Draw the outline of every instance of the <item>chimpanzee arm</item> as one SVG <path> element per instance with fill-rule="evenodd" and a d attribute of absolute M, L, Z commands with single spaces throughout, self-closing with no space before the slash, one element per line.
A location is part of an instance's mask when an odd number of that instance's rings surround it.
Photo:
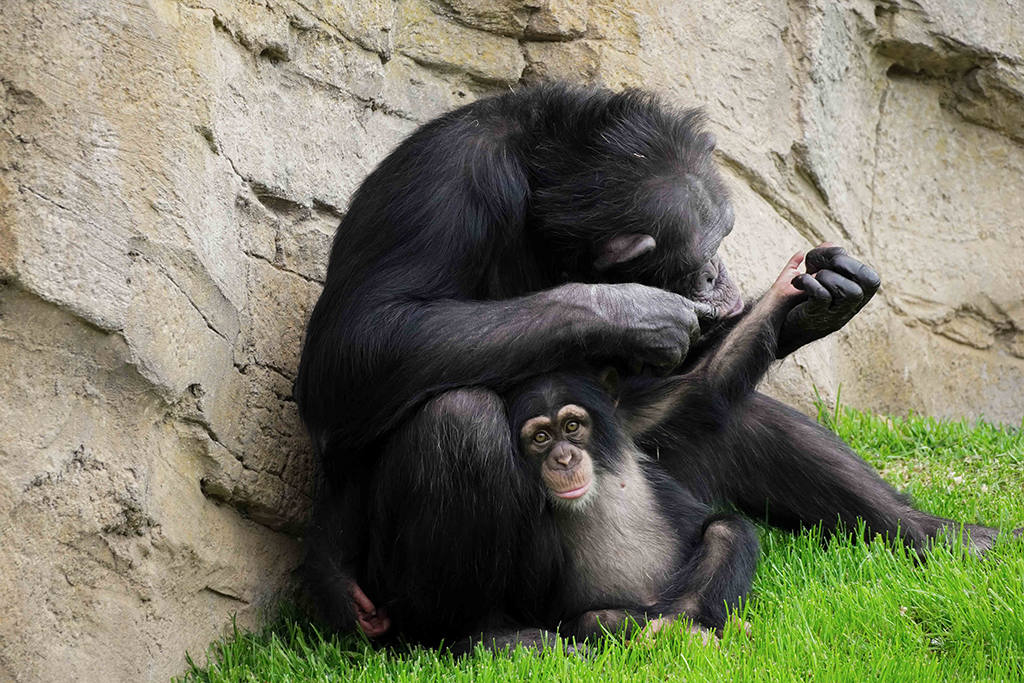
<path fill-rule="evenodd" d="M 805 301 L 789 310 L 779 335 L 777 357 L 781 359 L 808 343 L 824 337 L 842 327 L 867 304 L 880 286 L 880 278 L 870 267 L 848 255 L 844 249 L 827 242 L 807 252 L 805 261 L 807 273 L 797 277 L 793 285 L 809 294 Z M 683 368 L 684 372 L 689 370 L 709 351 L 713 349 L 750 313 L 749 305 L 747 312 L 739 316 L 722 321 L 706 332 L 691 349 Z"/>
<path fill-rule="evenodd" d="M 769 291 L 714 345 L 707 350 L 684 374 L 661 379 L 634 377 L 625 381 L 619 403 L 619 413 L 628 431 L 637 436 L 655 428 L 671 414 L 680 411 L 688 413 L 693 420 L 704 423 L 721 422 L 732 410 L 735 403 L 751 393 L 776 357 L 779 331 L 793 308 L 801 304 L 816 291 L 802 292 L 791 283 L 799 276 L 798 266 L 803 260 L 803 254 L 796 254 L 790 260 Z"/>
<path fill-rule="evenodd" d="M 676 294 L 637 284 L 596 285 L 568 284 L 535 294 L 499 301 L 475 301 L 456 298 L 451 290 L 431 297 L 427 284 L 413 282 L 402 292 L 393 284 L 370 281 L 367 296 L 322 297 L 311 321 L 296 393 L 316 447 L 323 453 L 329 442 L 349 446 L 367 443 L 398 424 L 411 409 L 430 396 L 455 387 L 482 385 L 499 391 L 529 375 L 549 371 L 587 357 L 639 357 L 654 366 L 676 367 L 699 332 L 694 303 Z"/>
<path fill-rule="evenodd" d="M 369 402 L 381 409 L 384 430 L 426 397 L 457 387 L 480 384 L 499 391 L 532 374 L 554 370 L 586 356 L 615 357 L 641 357 L 654 366 L 677 366 L 691 341 L 700 333 L 692 303 L 676 294 L 636 284 L 608 285 L 569 284 L 535 294 L 503 301 L 465 301 L 446 299 L 422 303 L 395 304 L 379 311 L 370 325 L 379 327 L 376 331 L 364 328 L 365 337 L 380 344 Z"/>

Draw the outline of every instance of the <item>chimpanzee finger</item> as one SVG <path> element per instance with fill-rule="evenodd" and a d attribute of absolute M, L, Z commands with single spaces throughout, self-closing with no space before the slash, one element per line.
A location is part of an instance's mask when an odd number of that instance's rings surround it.
<path fill-rule="evenodd" d="M 832 244 L 817 247 L 807 252 L 805 259 L 805 266 L 807 273 L 814 273 L 825 268 L 828 268 L 834 259 L 841 255 L 846 255 L 846 250 L 842 247 Z"/>
<path fill-rule="evenodd" d="M 808 301 L 803 305 L 812 312 L 827 310 L 831 304 L 832 298 L 830 293 L 814 276 L 805 273 L 794 278 L 791 283 L 796 289 L 803 291 L 808 295 Z"/>
<path fill-rule="evenodd" d="M 831 270 L 820 270 L 816 275 L 817 281 L 828 290 L 832 298 L 831 309 L 844 311 L 848 310 L 853 311 L 858 308 L 864 296 L 863 290 L 856 282 L 841 275 Z"/>
<path fill-rule="evenodd" d="M 862 289 L 867 298 L 871 297 L 881 284 L 880 278 L 876 272 L 865 264 L 846 254 L 839 254 L 833 258 L 830 264 L 827 268 L 856 282 Z"/>
<path fill-rule="evenodd" d="M 697 301 L 690 301 L 694 313 L 698 320 L 715 320 L 718 316 L 718 312 L 715 306 Z M 699 336 L 699 327 L 697 327 L 698 334 Z"/>

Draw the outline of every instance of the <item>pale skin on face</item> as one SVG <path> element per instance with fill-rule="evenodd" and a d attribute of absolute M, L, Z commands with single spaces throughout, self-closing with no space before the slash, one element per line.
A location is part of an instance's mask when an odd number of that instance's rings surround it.
<path fill-rule="evenodd" d="M 568 404 L 559 409 L 553 422 L 548 416 L 538 416 L 525 421 L 520 434 L 525 451 L 535 457 L 544 459 L 541 469 L 542 478 L 550 490 L 562 499 L 568 497 L 560 495 L 590 485 L 593 474 L 591 462 L 585 447 L 589 439 L 590 427 L 589 413 L 578 405 Z M 556 448 L 564 442 L 569 448 Z"/>

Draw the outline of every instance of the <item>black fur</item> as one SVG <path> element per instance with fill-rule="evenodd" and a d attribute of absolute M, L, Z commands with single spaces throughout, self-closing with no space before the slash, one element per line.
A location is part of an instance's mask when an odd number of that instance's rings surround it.
<path fill-rule="evenodd" d="M 620 387 L 616 373 L 606 374 L 603 383 L 587 370 L 545 375 L 515 390 L 507 401 L 513 440 L 519 439 L 520 458 L 538 473 L 555 450 L 555 441 L 527 448 L 519 432 L 531 417 L 548 418 L 550 427 L 538 426 L 555 439 L 562 439 L 594 461 L 594 475 L 589 496 L 569 505 L 549 505 L 543 517 L 555 525 L 563 552 L 553 556 L 562 561 L 553 568 L 556 590 L 547 592 L 553 616 L 542 626 L 576 638 L 588 638 L 630 621 L 642 624 L 655 617 L 685 615 L 701 626 L 721 633 L 729 608 L 736 608 L 750 588 L 758 556 L 758 539 L 752 522 L 737 514 L 712 510 L 730 501 L 714 495 L 706 485 L 687 489 L 667 469 L 685 469 L 684 458 L 690 444 L 700 444 L 720 431 L 738 405 L 745 403 L 777 354 L 780 332 L 790 312 L 804 300 L 774 290 L 722 334 L 719 340 L 681 373 L 665 378 L 627 377 Z M 648 563 L 640 575 L 653 576 L 666 567 L 673 567 L 652 597 L 616 585 L 613 573 L 639 562 Z M 559 431 L 557 414 L 566 405 L 583 406 L 590 417 L 585 437 Z M 643 491 L 652 495 L 655 508 L 639 511 L 609 497 L 630 479 L 630 464 L 639 465 L 643 482 L 633 481 L 627 500 L 643 500 Z M 672 448 L 663 456 L 657 447 L 644 453 L 637 447 L 636 437 L 660 433 L 670 434 Z M 617 547 L 619 538 L 652 538 L 643 559 Z M 603 525 L 596 535 L 591 527 L 580 527 L 580 519 Z M 587 556 L 588 567 L 573 566 L 572 557 Z M 538 491 L 546 488 L 538 474 L 533 478 Z M 584 582 L 579 578 L 585 569 L 589 578 Z M 538 567 L 548 559 L 537 557 Z"/>
<path fill-rule="evenodd" d="M 641 481 L 631 480 L 629 498 L 640 499 L 640 487 L 652 494 L 656 504 L 634 515 L 611 504 L 611 519 L 599 519 L 608 531 L 601 543 L 621 536 L 658 538 L 648 549 L 652 575 L 662 566 L 670 569 L 649 600 L 598 582 L 595 594 L 579 578 L 584 569 L 609 575 L 608 569 L 575 566 L 573 550 L 596 539 L 592 536 L 567 533 L 565 527 L 557 531 L 559 551 L 549 557 L 533 557 L 537 565 L 547 567 L 553 589 L 545 591 L 549 607 L 546 620 L 522 624 L 579 640 L 602 635 L 605 631 L 644 624 L 654 618 L 684 615 L 701 627 L 720 633 L 725 625 L 727 608 L 736 608 L 750 588 L 758 556 L 758 538 L 752 522 L 732 513 L 714 513 L 709 501 L 699 500 L 670 477 L 660 463 L 639 454 L 621 416 L 645 410 L 643 405 L 629 405 L 618 411 L 607 391 L 590 372 L 548 374 L 513 392 L 508 404 L 514 438 L 528 418 L 555 414 L 560 407 L 570 404 L 585 407 L 591 422 L 588 439 L 579 446 L 594 462 L 593 500 L 577 506 L 546 506 L 539 526 L 573 522 L 591 515 L 628 475 L 627 460 L 639 465 Z M 674 390 L 667 397 L 665 392 L 632 392 L 632 399 L 668 400 L 681 407 L 692 393 L 695 377 L 686 383 L 668 379 Z M 597 557 L 593 563 L 636 567 L 641 558 L 631 555 L 615 555 L 619 549 L 613 549 L 611 557 Z M 481 633 L 484 643 L 509 645 L 509 633 Z M 536 455 L 520 451 L 519 457 L 537 472 L 542 464 Z M 546 489 L 538 474 L 533 479 L 538 492 Z M 618 593 L 619 597 L 611 600 L 603 595 Z M 522 645 L 534 644 L 527 638 Z"/>
<path fill-rule="evenodd" d="M 343 631 L 356 625 L 349 590 L 354 580 L 393 617 L 393 632 L 426 642 L 458 638 L 507 615 L 527 623 L 543 610 L 546 568 L 524 558 L 549 557 L 558 540 L 534 522 L 541 502 L 516 460 L 499 394 L 527 378 L 587 359 L 671 369 L 685 360 L 689 370 L 715 354 L 714 317 L 731 309 L 736 290 L 714 253 L 732 227 L 733 211 L 713 163 L 713 138 L 702 131 L 699 113 L 673 110 L 642 91 L 614 93 L 552 85 L 480 100 L 425 124 L 383 160 L 356 192 L 334 240 L 325 286 L 309 322 L 294 393 L 324 475 L 308 539 L 307 581 L 315 604 L 328 624 Z M 673 479 L 703 499 L 724 502 L 788 527 L 822 522 L 828 530 L 862 516 L 873 530 L 892 533 L 898 524 L 915 548 L 946 522 L 914 510 L 840 441 L 802 416 L 766 397 L 755 395 L 740 402 L 716 399 L 689 416 L 678 414 L 641 439 L 648 453 L 659 453 Z M 791 310 L 778 333 L 783 354 L 842 326 L 875 292 L 878 276 L 840 251 L 818 250 L 808 257 L 829 287 L 803 282 L 806 300 Z M 609 239 L 630 234 L 650 235 L 658 246 L 631 259 L 608 262 Z M 693 418 L 701 423 L 700 440 L 691 439 Z"/>

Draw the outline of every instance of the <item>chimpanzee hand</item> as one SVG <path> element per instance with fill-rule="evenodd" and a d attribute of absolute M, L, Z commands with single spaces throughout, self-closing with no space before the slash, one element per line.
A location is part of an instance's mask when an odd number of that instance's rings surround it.
<path fill-rule="evenodd" d="M 780 332 L 778 357 L 782 358 L 803 345 L 821 338 L 841 328 L 870 300 L 880 286 L 880 278 L 871 268 L 849 256 L 843 248 L 829 243 L 824 243 L 806 254 L 806 273 L 796 277 L 791 281 L 794 287 L 806 293 L 806 300 L 794 307 L 788 314 Z"/>
<path fill-rule="evenodd" d="M 677 367 L 685 358 L 692 343 L 698 339 L 701 333 L 698 317 L 713 317 L 715 313 L 713 307 L 690 300 L 677 294 L 653 287 L 633 283 L 608 285 L 595 285 L 595 313 L 610 325 L 604 332 L 605 340 L 602 350 L 609 355 L 623 359 L 632 367 L 650 366 L 661 372 L 668 372 Z"/>

